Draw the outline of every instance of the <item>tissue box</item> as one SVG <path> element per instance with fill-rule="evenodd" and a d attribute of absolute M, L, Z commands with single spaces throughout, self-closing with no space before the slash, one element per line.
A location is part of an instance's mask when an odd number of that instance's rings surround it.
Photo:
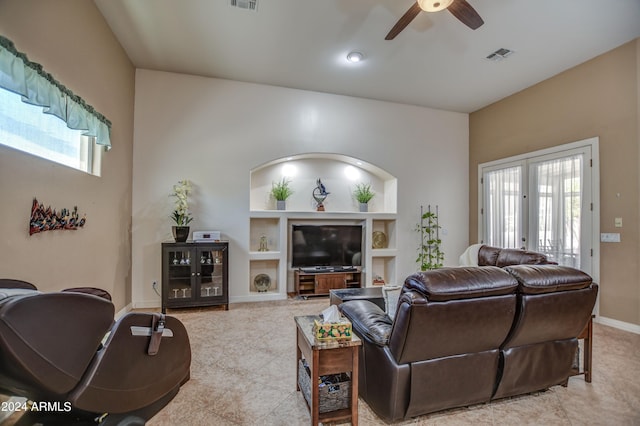
<path fill-rule="evenodd" d="M 352 339 L 352 324 L 348 320 L 343 318 L 338 322 L 323 322 L 316 320 L 314 320 L 313 334 L 315 339 L 320 342 L 337 341 L 348 341 Z"/>

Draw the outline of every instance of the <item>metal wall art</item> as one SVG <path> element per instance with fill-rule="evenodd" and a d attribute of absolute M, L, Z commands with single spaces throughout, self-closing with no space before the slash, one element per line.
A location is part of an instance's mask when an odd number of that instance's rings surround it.
<path fill-rule="evenodd" d="M 34 197 L 31 212 L 29 231 L 29 235 L 51 230 L 75 230 L 83 226 L 86 222 L 86 214 L 80 219 L 77 210 L 77 206 L 74 206 L 73 211 L 64 208 L 59 212 L 52 210 L 49 205 L 46 209 L 43 204 L 39 204 L 36 198 Z"/>

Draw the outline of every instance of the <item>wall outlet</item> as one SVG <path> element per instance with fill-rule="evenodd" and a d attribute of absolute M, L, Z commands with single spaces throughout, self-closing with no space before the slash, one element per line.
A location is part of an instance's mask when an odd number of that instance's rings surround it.
<path fill-rule="evenodd" d="M 601 233 L 601 242 L 619 242 L 621 241 L 620 237 L 620 233 Z"/>
<path fill-rule="evenodd" d="M 616 217 L 614 220 L 614 224 L 616 228 L 622 228 L 622 218 L 620 217 Z"/>

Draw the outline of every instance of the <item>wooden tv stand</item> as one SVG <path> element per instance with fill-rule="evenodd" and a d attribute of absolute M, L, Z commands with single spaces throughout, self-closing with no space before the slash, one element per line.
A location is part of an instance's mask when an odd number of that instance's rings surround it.
<path fill-rule="evenodd" d="M 361 277 L 362 275 L 360 270 L 341 272 L 331 271 L 307 272 L 300 270 L 295 270 L 295 290 L 298 296 L 306 297 L 310 296 L 329 295 L 329 291 L 333 289 L 357 288 L 361 287 Z"/>

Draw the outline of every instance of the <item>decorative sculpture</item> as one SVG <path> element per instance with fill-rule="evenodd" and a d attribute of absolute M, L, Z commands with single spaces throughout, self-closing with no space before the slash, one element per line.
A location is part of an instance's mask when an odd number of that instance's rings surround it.
<path fill-rule="evenodd" d="M 264 235 L 260 237 L 260 239 L 259 250 L 257 251 L 264 252 L 269 251 L 267 243 L 267 237 Z"/>
<path fill-rule="evenodd" d="M 80 219 L 77 210 L 75 205 L 72 212 L 64 208 L 58 213 L 49 206 L 45 209 L 44 204 L 39 204 L 35 197 L 32 204 L 29 231 L 30 235 L 41 232 L 52 230 L 75 230 L 83 226 L 86 222 L 86 214 Z"/>
<path fill-rule="evenodd" d="M 319 177 L 317 180 L 317 185 L 312 194 L 317 204 L 317 211 L 325 211 L 323 203 L 327 197 L 330 193 L 326 189 L 326 188 Z"/>

